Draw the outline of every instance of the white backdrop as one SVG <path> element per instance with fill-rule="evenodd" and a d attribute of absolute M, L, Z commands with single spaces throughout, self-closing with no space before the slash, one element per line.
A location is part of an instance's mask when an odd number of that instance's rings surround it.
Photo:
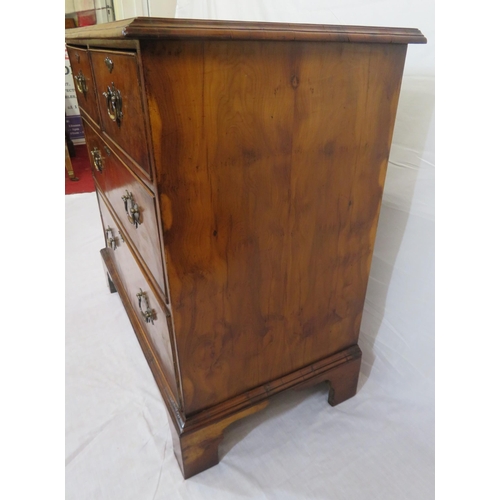
<path fill-rule="evenodd" d="M 220 448 L 221 464 L 185 482 L 174 459 L 164 406 L 118 297 L 108 294 L 105 286 L 99 254 L 103 241 L 95 195 L 66 196 L 66 499 L 226 499 L 243 498 L 290 499 L 406 499 L 425 500 L 434 498 L 434 4 L 428 0 L 354 0 L 198 1 L 178 0 L 176 17 L 366 25 L 419 28 L 429 40 L 427 45 L 409 45 L 360 338 L 363 359 L 357 396 L 332 410 L 326 403 L 326 390 L 321 387 L 280 396 L 265 410 L 230 427 Z"/>

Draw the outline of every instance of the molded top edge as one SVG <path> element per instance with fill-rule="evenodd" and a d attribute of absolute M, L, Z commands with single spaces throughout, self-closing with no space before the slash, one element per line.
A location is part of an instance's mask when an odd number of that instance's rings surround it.
<path fill-rule="evenodd" d="M 403 44 L 428 42 L 419 29 L 410 28 L 399 28 L 309 24 L 207 20 L 200 20 L 169 18 L 138 17 L 114 22 L 66 30 L 65 35 L 68 42 L 87 39 L 226 39 L 243 40 L 326 41 L 376 43 L 396 43 Z"/>

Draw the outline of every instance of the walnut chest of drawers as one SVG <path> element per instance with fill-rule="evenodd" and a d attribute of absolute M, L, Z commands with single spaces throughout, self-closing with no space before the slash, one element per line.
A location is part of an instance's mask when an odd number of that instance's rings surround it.
<path fill-rule="evenodd" d="M 141 18 L 66 31 L 66 41 L 94 174 L 105 244 L 102 254 L 110 289 L 118 292 L 164 399 L 170 419 L 175 453 L 185 478 L 218 463 L 218 446 L 227 425 L 264 407 L 274 394 L 326 381 L 330 384 L 329 403 L 334 406 L 355 394 L 362 355 L 357 344 L 407 45 L 427 41 L 417 29 L 403 29 Z"/>

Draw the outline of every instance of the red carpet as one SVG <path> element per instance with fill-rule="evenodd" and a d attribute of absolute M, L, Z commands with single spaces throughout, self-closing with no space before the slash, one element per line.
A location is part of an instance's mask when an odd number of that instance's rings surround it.
<path fill-rule="evenodd" d="M 95 191 L 90 162 L 88 156 L 86 145 L 75 145 L 75 150 L 76 156 L 71 158 L 74 174 L 79 180 L 75 181 L 71 181 L 65 168 L 65 194 L 89 193 Z"/>

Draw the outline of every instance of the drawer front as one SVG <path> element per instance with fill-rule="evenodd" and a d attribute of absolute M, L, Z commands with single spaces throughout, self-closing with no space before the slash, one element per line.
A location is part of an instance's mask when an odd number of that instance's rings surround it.
<path fill-rule="evenodd" d="M 99 123 L 99 118 L 98 107 L 96 98 L 96 94 L 89 56 L 87 50 L 73 47 L 67 47 L 68 54 L 72 70 L 72 74 L 74 81 L 78 103 L 80 108 L 84 110 L 95 123 Z"/>
<path fill-rule="evenodd" d="M 122 240 L 120 232 L 115 220 L 98 190 L 97 195 L 100 209 L 106 243 L 107 247 L 113 249 L 112 258 L 133 309 L 148 335 L 148 339 L 156 354 L 172 392 L 179 403 L 174 361 L 170 332 L 171 328 L 170 319 L 165 309 L 160 306 L 161 302 L 149 285 L 126 242 Z"/>
<path fill-rule="evenodd" d="M 139 72 L 136 53 L 90 50 L 91 60 L 95 78 L 101 124 L 101 129 L 136 163 L 135 167 L 142 175 L 146 174 L 147 178 L 151 180 L 151 170 L 149 162 L 145 123 L 145 117 L 141 95 Z"/>
<path fill-rule="evenodd" d="M 155 197 L 116 156 L 93 129 L 83 120 L 87 145 L 96 183 L 107 198 L 115 214 L 123 227 L 130 242 L 162 292 L 166 294 L 158 226 L 155 207 Z"/>

